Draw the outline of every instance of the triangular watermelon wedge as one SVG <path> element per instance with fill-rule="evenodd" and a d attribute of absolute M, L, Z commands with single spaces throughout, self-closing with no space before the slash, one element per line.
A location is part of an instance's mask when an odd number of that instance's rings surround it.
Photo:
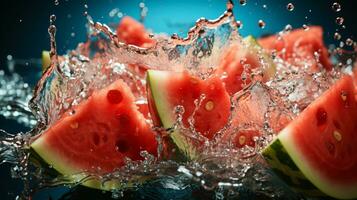
<path fill-rule="evenodd" d="M 204 140 L 212 140 L 219 131 L 227 124 L 230 113 L 230 100 L 222 82 L 218 77 L 213 77 L 203 80 L 186 72 L 176 72 L 149 70 L 147 76 L 147 80 L 148 98 L 150 110 L 156 125 L 168 129 L 173 129 L 172 133 L 169 134 L 172 142 L 182 157 L 192 160 L 199 158 L 199 150 L 202 145 L 200 138 L 204 138 Z M 189 121 L 190 117 L 194 119 L 193 126 L 193 130 L 184 131 L 176 127 L 177 117 L 174 110 L 181 105 L 184 111 L 182 115 L 182 121 L 184 128 L 188 129 L 191 127 Z M 195 101 L 199 101 L 202 95 L 205 95 L 200 105 L 196 107 Z"/>
<path fill-rule="evenodd" d="M 277 137 L 262 153 L 275 172 L 296 191 L 312 196 L 326 195 L 341 199 L 352 199 L 357 198 L 357 103 L 354 97 L 355 92 L 352 77 L 346 75 L 332 87 L 310 105 L 293 121 L 284 129 L 280 133 Z"/>
<path fill-rule="evenodd" d="M 146 151 L 153 155 L 157 155 L 157 144 L 154 133 L 142 114 L 138 110 L 134 97 L 129 88 L 122 80 L 118 80 L 105 88 L 94 92 L 89 98 L 73 108 L 76 112 L 69 111 L 31 143 L 31 147 L 43 160 L 57 171 L 62 174 L 70 177 L 73 182 L 77 182 L 89 174 L 98 175 L 104 175 L 120 168 L 125 165 L 125 157 L 135 160 L 143 160 L 139 152 Z M 102 185 L 100 180 L 94 179 L 83 182 L 83 185 L 94 188 L 106 190 L 116 189 L 121 186 L 115 181 L 109 181 Z"/>

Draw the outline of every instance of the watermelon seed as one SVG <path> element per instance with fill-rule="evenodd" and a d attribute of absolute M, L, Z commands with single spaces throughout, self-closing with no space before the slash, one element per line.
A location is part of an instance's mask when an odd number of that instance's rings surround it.
<path fill-rule="evenodd" d="M 341 95 L 340 95 L 342 100 L 345 104 L 345 106 L 348 106 L 348 101 L 347 103 L 348 97 L 348 93 L 345 91 L 341 91 Z"/>
<path fill-rule="evenodd" d="M 108 99 L 109 103 L 114 104 L 119 104 L 123 99 L 121 92 L 118 90 L 109 90 L 107 94 L 107 101 Z"/>
<path fill-rule="evenodd" d="M 324 108 L 318 108 L 317 111 L 316 115 L 317 123 L 318 126 L 324 125 L 327 121 L 327 113 Z"/>
<path fill-rule="evenodd" d="M 98 146 L 100 142 L 100 139 L 97 133 L 95 131 L 93 134 L 93 144 L 94 142 L 95 146 Z"/>
<path fill-rule="evenodd" d="M 126 141 L 122 140 L 118 140 L 115 145 L 116 146 L 116 150 L 122 153 L 124 153 L 128 151 L 129 149 L 129 147 Z"/>
<path fill-rule="evenodd" d="M 213 110 L 215 106 L 213 101 L 209 101 L 205 104 L 205 108 L 208 112 L 209 111 Z"/>
<path fill-rule="evenodd" d="M 327 149 L 330 154 L 334 154 L 335 150 L 335 145 L 328 141 L 328 142 L 325 143 Z"/>
<path fill-rule="evenodd" d="M 246 137 L 244 135 L 240 135 L 242 136 L 239 136 L 239 143 L 240 145 L 244 145 L 246 141 Z"/>
<path fill-rule="evenodd" d="M 70 124 L 70 127 L 73 129 L 77 129 L 79 125 L 78 122 L 74 122 Z"/>
<path fill-rule="evenodd" d="M 334 138 L 339 142 L 342 140 L 342 136 L 339 132 L 335 130 L 333 133 Z"/>

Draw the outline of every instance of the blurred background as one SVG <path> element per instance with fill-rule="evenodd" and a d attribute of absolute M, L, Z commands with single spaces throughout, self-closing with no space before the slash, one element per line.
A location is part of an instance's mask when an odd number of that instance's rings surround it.
<path fill-rule="evenodd" d="M 169 0 L 103 0 L 99 1 L 93 0 L 86 1 L 82 0 L 3 0 L 0 9 L 1 28 L 0 35 L 0 70 L 4 70 L 5 74 L 10 75 L 14 71 L 20 74 L 28 84 L 30 88 L 34 86 L 41 74 L 41 51 L 49 49 L 49 36 L 47 31 L 49 24 L 49 16 L 55 14 L 57 18 L 55 22 L 57 28 L 56 41 L 59 54 L 64 54 L 67 50 L 75 48 L 78 43 L 86 40 L 86 19 L 84 15 L 85 10 L 96 21 L 111 24 L 117 24 L 123 16 L 128 15 L 140 20 L 140 3 L 144 3 L 147 10 L 147 15 L 143 22 L 148 29 L 155 33 L 165 33 L 170 34 L 177 33 L 183 37 L 198 18 L 203 17 L 210 19 L 215 19 L 224 12 L 226 5 L 226 0 L 181 0 L 177 1 Z M 289 24 L 294 28 L 299 28 L 304 25 L 318 25 L 323 26 L 326 45 L 340 45 L 341 41 L 345 42 L 348 37 L 356 41 L 357 34 L 356 17 L 354 11 L 357 6 L 357 2 L 353 1 L 310 0 L 247 0 L 244 6 L 240 4 L 238 0 L 232 0 L 235 4 L 234 12 L 237 19 L 241 21 L 243 25 L 240 31 L 242 35 L 253 35 L 258 38 L 263 35 L 276 33 Z M 46 190 L 35 195 L 33 199 L 69 199 L 110 198 L 110 195 L 93 193 L 83 188 L 78 188 L 68 196 L 66 187 Z M 0 199 L 14 199 L 23 188 L 19 181 L 11 179 L 9 165 L 4 164 L 0 166 Z M 28 131 L 29 127 L 22 126 L 15 121 L 7 120 L 0 115 L 0 128 L 11 133 Z M 341 6 L 341 11 L 335 12 L 331 7 L 334 2 L 338 2 Z M 343 37 L 338 41 L 334 39 L 334 34 L 337 30 Z M 336 17 L 344 17 L 343 25 L 336 24 Z M 9 61 L 16 61 L 15 69 L 8 69 Z M 258 26 L 258 20 L 263 20 L 266 24 L 263 29 Z M 136 198 L 135 193 L 129 193 L 126 198 Z M 289 3 L 293 4 L 293 9 L 286 9 Z"/>

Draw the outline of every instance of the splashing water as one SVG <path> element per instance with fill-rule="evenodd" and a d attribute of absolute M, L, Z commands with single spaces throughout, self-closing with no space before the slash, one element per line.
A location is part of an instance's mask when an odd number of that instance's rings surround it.
<path fill-rule="evenodd" d="M 329 88 L 342 72 L 338 69 L 334 69 L 330 72 L 325 71 L 314 73 L 309 70 L 311 64 L 302 60 L 302 67 L 287 63 L 275 55 L 274 62 L 277 66 L 277 75 L 265 84 L 258 79 L 246 85 L 243 90 L 235 94 L 231 99 L 232 112 L 228 123 L 217 135 L 212 142 L 195 132 L 193 116 L 191 116 L 190 127 L 184 127 L 182 121 L 183 110 L 178 107 L 176 128 L 180 129 L 184 134 L 203 144 L 200 159 L 187 162 L 178 162 L 157 158 L 145 151 L 141 152 L 142 161 L 134 161 L 127 158 L 125 166 L 109 174 L 102 175 L 83 173 L 84 177 L 73 184 L 73 176 L 55 174 L 51 166 L 45 167 L 39 158 L 29 148 L 29 144 L 58 120 L 67 111 L 75 112 L 74 107 L 87 98 L 95 91 L 102 88 L 119 79 L 123 80 L 132 90 L 138 105 L 146 100 L 145 75 L 140 73 L 133 65 L 162 70 L 181 71 L 186 70 L 202 79 L 207 79 L 219 64 L 222 53 L 234 44 L 243 43 L 238 31 L 242 24 L 236 21 L 233 14 L 233 4 L 228 0 L 227 9 L 217 20 L 199 19 L 184 39 L 175 34 L 170 37 L 163 35 L 153 37 L 156 42 L 155 46 L 148 48 L 142 48 L 120 42 L 117 35 L 106 25 L 93 21 L 87 13 L 89 28 L 89 40 L 63 56 L 57 55 L 55 38 L 56 30 L 54 15 L 50 17 L 50 26 L 48 30 L 51 41 L 51 66 L 43 75 L 36 87 L 28 108 L 26 104 L 31 99 L 31 90 L 15 73 L 10 79 L 0 70 L 0 103 L 2 115 L 32 127 L 37 123 L 33 131 L 14 135 L 3 133 L 0 142 L 0 159 L 2 163 L 12 163 L 13 178 L 21 178 L 25 184 L 24 196 L 31 194 L 34 188 L 41 188 L 59 185 L 75 186 L 89 179 L 100 179 L 103 183 L 115 179 L 125 188 L 137 189 L 139 185 L 134 182 L 143 177 L 156 177 L 152 182 L 178 190 L 184 189 L 190 185 L 195 185 L 208 191 L 214 191 L 217 198 L 231 197 L 244 199 L 244 193 L 253 193 L 272 198 L 301 199 L 299 195 L 292 192 L 275 178 L 267 168 L 259 153 L 274 137 L 281 127 L 274 123 L 284 119 L 293 119 L 323 92 Z M 237 134 L 246 130 L 260 132 L 259 136 L 254 138 L 254 145 L 238 149 L 234 146 L 233 141 Z M 153 127 L 157 134 L 158 143 L 162 144 L 163 136 L 171 131 Z M 112 198 L 119 198 L 123 190 L 114 190 Z M 203 96 L 195 102 L 197 109 L 205 97 Z M 259 19 L 258 26 L 264 28 L 266 23 Z M 30 179 L 36 180 L 35 186 L 30 186 Z M 260 107 L 260 113 L 255 112 L 256 107 Z M 228 135 L 230 139 L 221 142 Z M 244 6 L 247 1 L 239 1 Z M 293 4 L 288 10 L 294 10 Z M 140 8 L 146 8 L 144 3 Z M 150 118 L 147 123 L 152 124 Z"/>

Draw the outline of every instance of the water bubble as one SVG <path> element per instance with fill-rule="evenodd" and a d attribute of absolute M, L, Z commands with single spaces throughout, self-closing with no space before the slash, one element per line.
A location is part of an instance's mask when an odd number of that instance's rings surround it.
<path fill-rule="evenodd" d="M 59 0 L 55 0 L 54 3 L 56 6 L 59 5 Z"/>
<path fill-rule="evenodd" d="M 341 38 L 341 37 L 340 33 L 336 32 L 334 34 L 334 39 L 336 40 L 340 40 Z"/>
<path fill-rule="evenodd" d="M 119 9 L 117 8 L 112 9 L 109 13 L 110 18 L 111 17 L 115 17 L 116 15 L 119 11 Z"/>
<path fill-rule="evenodd" d="M 261 28 L 265 28 L 266 23 L 262 20 L 259 20 L 258 22 L 258 26 Z"/>
<path fill-rule="evenodd" d="M 52 14 L 50 17 L 50 22 L 53 23 L 56 21 L 56 15 Z"/>
<path fill-rule="evenodd" d="M 240 0 L 239 2 L 242 6 L 246 5 L 247 1 L 245 0 Z"/>
<path fill-rule="evenodd" d="M 342 25 L 344 21 L 344 18 L 342 17 L 337 17 L 335 22 L 337 23 L 335 24 Z"/>
<path fill-rule="evenodd" d="M 86 4 L 84 4 L 84 8 L 87 9 L 88 9 L 88 5 Z"/>
<path fill-rule="evenodd" d="M 333 11 L 337 12 L 341 11 L 341 5 L 338 3 L 336 2 L 335 1 L 331 7 Z"/>
<path fill-rule="evenodd" d="M 23 20 L 21 19 L 19 19 L 20 24 Z"/>
<path fill-rule="evenodd" d="M 118 12 L 117 14 L 118 18 L 122 18 L 123 17 L 123 13 L 122 12 Z"/>
<path fill-rule="evenodd" d="M 75 37 L 75 33 L 73 32 L 69 35 L 71 35 L 71 37 Z"/>
<path fill-rule="evenodd" d="M 265 3 L 262 7 L 265 9 L 267 9 L 267 5 Z"/>
<path fill-rule="evenodd" d="M 346 41 L 346 45 L 348 46 L 352 46 L 354 41 L 350 38 L 347 38 Z"/>
<path fill-rule="evenodd" d="M 88 12 L 86 11 L 84 11 L 83 15 L 86 16 L 88 16 Z"/>
<path fill-rule="evenodd" d="M 293 11 L 294 9 L 294 5 L 292 3 L 288 3 L 286 7 L 288 11 Z"/>

